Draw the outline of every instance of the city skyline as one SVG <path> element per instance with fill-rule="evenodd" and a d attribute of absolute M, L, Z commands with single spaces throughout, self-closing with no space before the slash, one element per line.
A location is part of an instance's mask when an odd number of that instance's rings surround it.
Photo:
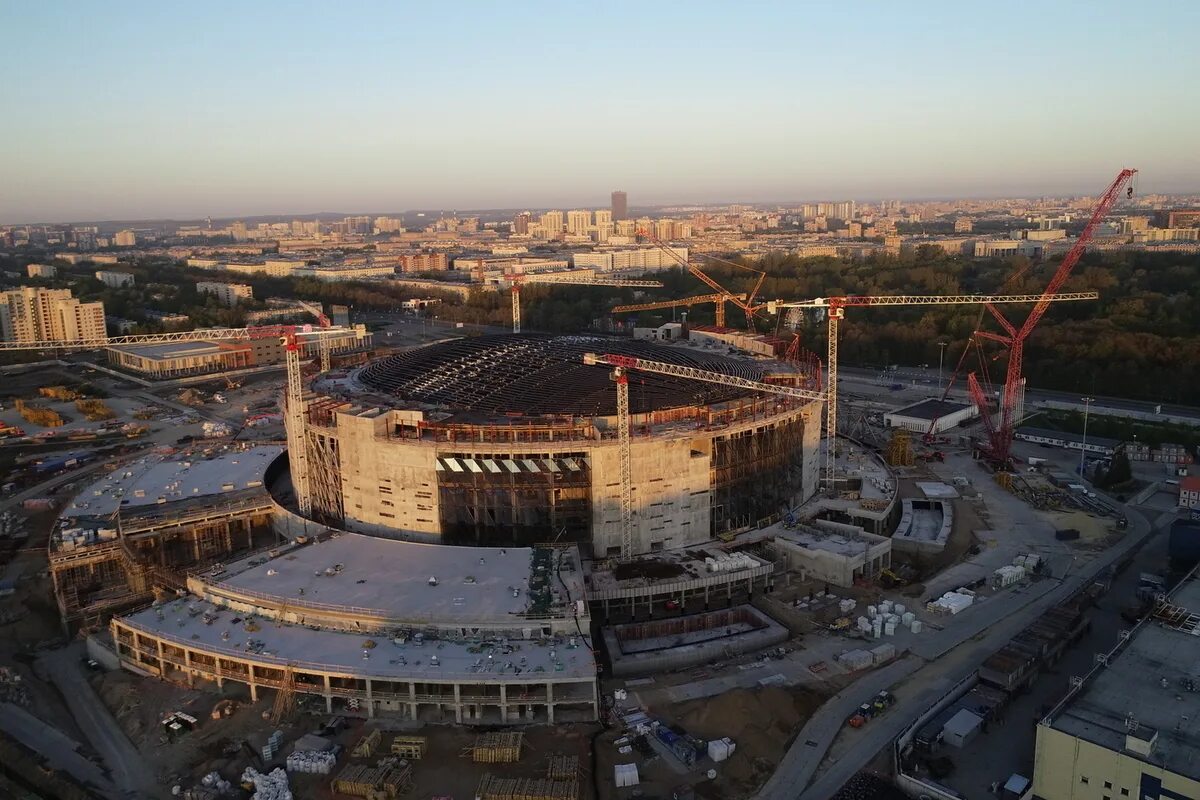
<path fill-rule="evenodd" d="M 1117 167 L 1137 163 L 1141 192 L 1200 191 L 1200 157 L 1190 145 L 1200 112 L 1173 93 L 1168 76 L 1194 73 L 1200 58 L 1185 38 L 1200 8 L 1162 2 L 1131 15 L 1113 2 L 1091 7 L 1085 37 L 1062 36 L 1080 23 L 1071 4 L 1019 4 L 1000 17 L 948 2 L 927 8 L 923 20 L 900 8 L 876 7 L 871 14 L 831 6 L 773 4 L 744 15 L 701 3 L 682 16 L 670 10 L 617 5 L 609 14 L 584 19 L 555 5 L 533 4 L 498 10 L 358 5 L 340 28 L 277 4 L 167 8 L 132 2 L 88 16 L 66 7 L 9 6 L 2 14 L 14 44 L 0 55 L 0 99 L 17 112 L 0 149 L 8 170 L 0 217 L 4 223 L 317 213 L 332 208 L 602 208 L 604 195 L 619 185 L 641 206 L 837 197 L 1018 197 L 1089 194 Z M 580 87 L 571 64 L 589 65 L 593 80 Z M 417 35 L 422 31 L 449 31 L 453 37 Z"/>

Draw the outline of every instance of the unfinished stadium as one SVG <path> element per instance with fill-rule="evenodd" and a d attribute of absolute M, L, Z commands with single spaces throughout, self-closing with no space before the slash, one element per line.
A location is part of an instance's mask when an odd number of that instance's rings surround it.
<path fill-rule="evenodd" d="M 440 343 L 378 360 L 351 375 L 321 381 L 306 402 L 309 474 L 314 515 L 323 521 L 364 533 L 454 544 L 516 546 L 544 542 L 576 542 L 588 554 L 600 557 L 621 553 L 620 478 L 616 394 L 607 366 L 584 365 L 585 352 L 613 353 L 755 380 L 798 385 L 805 376 L 785 362 L 718 355 L 713 347 L 660 345 L 607 337 L 524 335 L 482 336 Z M 817 492 L 820 403 L 664 375 L 636 373 L 629 378 L 633 507 L 633 556 L 708 542 L 714 535 L 758 527 Z"/>

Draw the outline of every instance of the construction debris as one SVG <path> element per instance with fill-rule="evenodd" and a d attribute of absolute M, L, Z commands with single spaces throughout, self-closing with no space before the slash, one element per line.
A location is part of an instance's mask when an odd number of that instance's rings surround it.
<path fill-rule="evenodd" d="M 374 729 L 362 737 L 352 750 L 352 756 L 356 758 L 368 758 L 372 756 L 381 739 L 381 733 L 378 729 Z"/>

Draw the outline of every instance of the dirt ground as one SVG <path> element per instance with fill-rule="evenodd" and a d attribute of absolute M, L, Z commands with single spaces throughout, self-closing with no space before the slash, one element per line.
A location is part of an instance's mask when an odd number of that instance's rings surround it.
<path fill-rule="evenodd" d="M 597 768 L 600 773 L 601 799 L 634 797 L 632 790 L 614 788 L 612 777 L 613 764 L 637 762 L 642 783 L 637 788 L 642 796 L 670 797 L 671 789 L 682 784 L 692 784 L 698 796 L 719 800 L 750 798 L 773 771 L 799 729 L 824 700 L 821 694 L 799 688 L 773 687 L 738 689 L 721 695 L 648 711 L 668 724 L 676 724 L 700 739 L 732 738 L 737 749 L 727 761 L 717 764 L 704 760 L 690 773 L 682 773 L 658 755 L 647 758 L 637 754 L 621 755 L 613 744 L 620 734 L 615 731 L 605 733 L 597 742 Z M 704 774 L 709 767 L 717 770 L 716 780 L 709 780 Z"/>
<path fill-rule="evenodd" d="M 1047 512 L 1056 529 L 1077 529 L 1080 533 L 1080 539 L 1068 544 L 1086 549 L 1104 549 L 1112 545 L 1116 539 L 1124 534 L 1117 529 L 1112 519 L 1099 517 L 1079 510 L 1070 512 Z"/>
<path fill-rule="evenodd" d="M 275 726 L 261 717 L 274 703 L 269 690 L 257 704 L 250 704 L 243 688 L 227 683 L 226 697 L 240 698 L 238 710 L 231 716 L 213 721 L 209 712 L 222 697 L 209 689 L 192 689 L 122 671 L 97 675 L 93 684 L 138 749 L 143 752 L 166 787 L 178 782 L 186 789 L 213 769 L 235 784 L 247 764 L 264 771 L 282 765 L 294 742 L 300 735 L 318 730 L 329 718 L 322 702 L 307 701 L 308 713 L 300 709 Z M 392 736 L 398 733 L 422 735 L 429 739 L 426 757 L 412 763 L 414 787 L 409 798 L 451 797 L 472 798 L 485 772 L 504 777 L 545 778 L 550 755 L 577 755 L 581 763 L 580 798 L 593 798 L 590 762 L 590 742 L 600 725 L 567 725 L 512 728 L 525 734 L 522 760 L 513 764 L 476 764 L 460 755 L 484 729 L 416 724 L 385 718 L 370 721 L 352 718 L 334 740 L 345 748 L 333 774 L 348 764 L 374 764 L 387 753 Z M 329 776 L 295 773 L 289 776 L 294 796 L 303 800 L 333 798 Z M 158 721 L 175 709 L 199 718 L 198 728 L 168 741 Z M 383 732 L 381 748 L 369 759 L 350 759 L 349 751 L 365 734 L 376 727 Z M 284 731 L 284 747 L 274 759 L 264 764 L 258 754 L 270 733 L 277 729 Z M 250 749 L 235 747 L 245 740 Z"/>

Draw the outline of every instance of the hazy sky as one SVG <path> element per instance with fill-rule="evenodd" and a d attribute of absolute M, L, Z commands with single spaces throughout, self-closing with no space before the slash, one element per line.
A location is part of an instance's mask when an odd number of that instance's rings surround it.
<path fill-rule="evenodd" d="M 626 189 L 632 203 L 1095 193 L 1123 166 L 1139 167 L 1139 191 L 1200 191 L 1199 1 L 1124 2 L 775 2 L 380 2 L 59 2 L 0 0 L 0 159 L 0 222 L 448 208 L 605 206 L 612 188 Z"/>

